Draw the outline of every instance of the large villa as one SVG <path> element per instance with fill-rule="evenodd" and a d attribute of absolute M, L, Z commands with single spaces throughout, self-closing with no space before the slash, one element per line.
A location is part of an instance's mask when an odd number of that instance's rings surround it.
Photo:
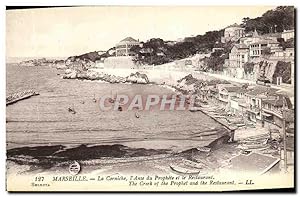
<path fill-rule="evenodd" d="M 134 46 L 139 46 L 140 44 L 140 42 L 139 41 L 132 38 L 132 37 L 128 37 L 122 40 L 118 43 L 116 45 L 116 56 L 133 56 L 136 54 L 132 52 L 129 50 Z"/>

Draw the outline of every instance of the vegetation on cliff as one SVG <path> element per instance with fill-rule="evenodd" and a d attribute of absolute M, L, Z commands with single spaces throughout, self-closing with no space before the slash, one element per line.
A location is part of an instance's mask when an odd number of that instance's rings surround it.
<path fill-rule="evenodd" d="M 216 43 L 220 42 L 220 40 L 224 30 L 214 31 L 207 32 L 203 35 L 199 35 L 194 37 L 186 37 L 184 40 L 179 42 L 165 41 L 159 38 L 153 38 L 144 43 L 142 47 L 133 47 L 131 50 L 137 53 L 135 61 L 141 64 L 148 64 L 153 65 L 151 64 L 157 65 L 166 63 L 171 62 L 175 60 L 186 58 L 193 55 L 197 53 L 206 53 L 210 51 L 214 48 Z"/>
<path fill-rule="evenodd" d="M 182 42 L 175 42 L 165 41 L 159 38 L 154 38 L 144 43 L 143 47 L 135 47 L 131 49 L 137 53 L 136 62 L 143 64 L 157 65 L 170 62 L 179 59 L 186 58 L 197 53 L 208 53 L 215 47 L 220 47 L 224 48 L 224 55 L 216 54 L 212 56 L 217 59 L 209 58 L 205 61 L 209 69 L 216 70 L 223 70 L 222 63 L 232 47 L 232 43 L 220 43 L 220 40 L 223 35 L 224 29 L 217 31 L 211 31 L 207 32 L 203 35 L 198 35 L 194 37 L 186 37 Z M 294 28 L 294 14 L 295 10 L 293 6 L 280 6 L 275 9 L 267 11 L 260 17 L 252 19 L 248 17 L 244 18 L 241 25 L 245 28 L 246 33 L 256 30 L 261 34 L 278 32 L 282 32 L 285 30 Z M 286 48 L 292 46 L 292 41 L 287 42 L 281 41 L 282 45 Z"/>
<path fill-rule="evenodd" d="M 251 19 L 248 17 L 243 18 L 242 26 L 244 27 L 246 32 L 254 31 L 255 29 L 261 34 L 271 33 L 278 32 L 282 32 L 285 30 L 294 29 L 294 20 L 295 8 L 292 6 L 278 6 L 277 8 L 273 10 L 269 10 L 262 15 L 261 17 L 256 17 L 258 18 Z"/>
<path fill-rule="evenodd" d="M 247 62 L 243 65 L 245 74 L 253 73 L 254 67 L 255 64 L 252 62 Z"/>
<path fill-rule="evenodd" d="M 294 48 L 295 44 L 294 42 L 294 38 L 291 38 L 286 41 L 282 40 L 284 39 L 279 39 L 280 44 L 278 45 L 281 46 L 283 49 L 284 50 L 287 48 Z"/>
<path fill-rule="evenodd" d="M 273 84 L 276 84 L 277 81 L 277 77 L 282 77 L 282 82 L 285 83 L 291 84 L 291 62 L 288 62 L 278 61 L 276 65 L 275 71 L 272 78 L 273 78 L 272 81 Z"/>

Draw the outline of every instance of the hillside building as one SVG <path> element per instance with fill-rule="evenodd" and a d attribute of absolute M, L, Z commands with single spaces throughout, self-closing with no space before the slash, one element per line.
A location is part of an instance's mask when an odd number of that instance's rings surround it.
<path fill-rule="evenodd" d="M 285 40 L 283 41 L 287 41 L 289 39 L 294 38 L 294 30 L 285 30 L 282 32 L 282 36 L 281 37 Z"/>
<path fill-rule="evenodd" d="M 118 43 L 116 45 L 115 49 L 115 53 L 116 57 L 121 56 L 133 56 L 136 54 L 133 52 L 129 50 L 134 46 L 139 46 L 140 44 L 140 42 L 139 41 L 132 38 L 132 37 L 128 37 L 122 40 Z"/>
<path fill-rule="evenodd" d="M 235 23 L 235 24 L 229 26 L 225 28 L 224 33 L 224 37 L 221 38 L 221 42 L 223 43 L 231 41 L 236 41 L 242 37 L 246 36 L 245 35 L 245 28 L 243 28 L 239 25 Z"/>

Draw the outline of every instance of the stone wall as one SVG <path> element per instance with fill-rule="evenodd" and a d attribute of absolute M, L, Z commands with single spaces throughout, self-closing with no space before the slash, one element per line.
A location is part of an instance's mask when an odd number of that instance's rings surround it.
<path fill-rule="evenodd" d="M 118 57 L 109 57 L 104 60 L 104 68 L 107 69 L 113 69 L 117 68 L 126 69 L 132 69 L 137 67 L 137 66 L 133 61 L 133 57 L 129 56 L 122 56 Z"/>

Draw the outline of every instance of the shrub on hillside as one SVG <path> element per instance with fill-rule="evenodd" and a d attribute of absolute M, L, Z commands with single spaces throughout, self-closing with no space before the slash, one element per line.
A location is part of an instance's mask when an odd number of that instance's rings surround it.
<path fill-rule="evenodd" d="M 275 84 L 276 84 L 277 80 L 277 77 L 282 77 L 282 82 L 285 83 L 291 84 L 291 62 L 288 62 L 278 61 L 276 65 L 276 66 L 272 79 L 272 83 Z"/>

